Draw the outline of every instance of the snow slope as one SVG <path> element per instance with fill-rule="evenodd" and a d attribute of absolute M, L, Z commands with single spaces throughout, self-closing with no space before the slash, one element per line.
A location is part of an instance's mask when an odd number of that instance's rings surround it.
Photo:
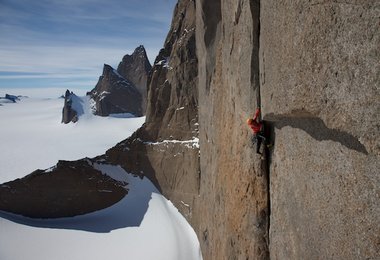
<path fill-rule="evenodd" d="M 145 260 L 151 259 L 180 260 L 202 259 L 198 240 L 194 231 L 170 201 L 163 197 L 148 179 L 141 179 L 128 174 L 119 166 L 97 164 L 93 166 L 114 179 L 128 181 L 129 195 L 111 207 L 81 216 L 51 220 L 37 220 L 0 212 L 0 260 L 35 260 L 118 259 Z M 113 117 L 103 118 L 84 113 L 77 124 L 60 124 L 63 100 L 58 98 L 64 91 L 53 95 L 54 89 L 47 95 L 54 98 L 47 98 L 46 92 L 33 92 L 6 93 L 29 95 L 18 103 L 0 105 L 0 119 L 2 123 L 0 129 L 0 183 L 24 176 L 37 168 L 45 169 L 54 165 L 58 159 L 72 160 L 102 154 L 108 148 L 127 137 L 144 122 L 144 118 L 121 118 Z M 4 94 L 0 88 L 0 96 Z M 85 110 L 90 106 L 85 105 Z"/>
<path fill-rule="evenodd" d="M 171 260 L 186 260 L 201 259 L 198 240 L 193 230 L 171 202 L 165 199 L 148 179 L 142 179 L 127 174 L 120 166 L 98 165 L 96 168 L 116 179 L 129 182 L 129 194 L 115 205 L 103 210 L 77 217 L 52 220 L 35 220 L 13 215 L 0 215 L 7 218 L 0 218 L 0 259 L 8 260 L 36 259 L 45 260 L 77 260 L 88 259 L 95 260 L 100 259 Z"/>

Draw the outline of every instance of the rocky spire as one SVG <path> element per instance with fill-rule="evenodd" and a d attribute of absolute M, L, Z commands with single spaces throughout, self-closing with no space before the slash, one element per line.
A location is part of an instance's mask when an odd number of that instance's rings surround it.
<path fill-rule="evenodd" d="M 142 99 L 141 95 L 132 82 L 122 76 L 108 64 L 104 64 L 103 73 L 94 89 L 88 93 L 95 102 L 94 109 L 94 114 L 102 116 L 107 116 L 111 114 L 124 113 L 130 113 L 136 116 L 142 116 L 142 109 L 141 107 Z"/>
<path fill-rule="evenodd" d="M 73 92 L 71 92 L 67 89 L 65 93 L 64 100 L 64 106 L 62 112 L 62 121 L 60 122 L 67 124 L 71 122 L 77 122 L 78 118 L 78 116 L 77 111 L 74 110 L 72 104 L 72 96 L 75 95 Z"/>
<path fill-rule="evenodd" d="M 146 51 L 143 45 L 138 46 L 131 55 L 128 54 L 124 56 L 117 69 L 117 72 L 123 77 L 128 80 L 132 82 L 141 95 L 142 97 L 142 111 L 145 115 L 146 108 L 147 94 L 147 79 L 150 71 L 152 67 L 147 57 Z"/>

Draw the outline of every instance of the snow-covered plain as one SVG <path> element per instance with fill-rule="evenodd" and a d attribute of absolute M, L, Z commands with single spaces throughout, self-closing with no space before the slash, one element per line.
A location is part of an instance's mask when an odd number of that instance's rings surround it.
<path fill-rule="evenodd" d="M 122 259 L 143 260 L 147 259 L 178 260 L 202 259 L 198 240 L 194 231 L 170 201 L 163 197 L 148 179 L 141 179 L 128 174 L 119 166 L 97 164 L 93 166 L 116 179 L 128 182 L 129 193 L 125 198 L 109 208 L 77 217 L 48 220 L 37 220 L 0 212 L 0 260 L 15 260 L 34 259 L 43 260 L 68 259 L 72 260 L 81 259 Z M 71 160 L 98 155 L 128 136 L 144 122 L 144 118 L 121 118 L 111 117 L 105 118 L 93 116 L 86 113 L 79 119 L 78 124 L 60 124 L 63 100 L 58 98 L 65 90 L 51 90 L 47 96 L 46 89 L 42 92 L 28 90 L 18 93 L 0 90 L 0 95 L 4 97 L 5 93 L 30 96 L 15 104 L 7 103 L 0 107 L 0 119 L 2 123 L 0 129 L 0 183 L 24 176 L 37 168 L 45 169 L 55 164 L 58 159 Z"/>
<path fill-rule="evenodd" d="M 64 93 L 65 89 L 51 89 L 47 91 L 51 98 L 44 92 L 39 92 L 34 89 L 20 89 L 16 91 L 0 89 L 0 96 L 5 96 L 6 93 L 17 95 L 28 96 L 15 103 L 7 103 L 0 107 L 0 183 L 22 177 L 37 169 L 46 169 L 56 164 L 58 160 L 74 160 L 86 157 L 94 157 L 103 153 L 114 145 L 132 134 L 144 122 L 145 118 L 122 118 L 94 116 L 88 112 L 89 104 L 85 101 L 83 105 L 87 113 L 84 113 L 76 124 L 71 123 L 66 125 L 61 123 L 64 99 L 59 97 Z"/>

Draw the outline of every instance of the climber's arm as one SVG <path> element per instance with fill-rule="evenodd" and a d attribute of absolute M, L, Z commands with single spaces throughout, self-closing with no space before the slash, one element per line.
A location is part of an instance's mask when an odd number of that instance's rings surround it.
<path fill-rule="evenodd" d="M 257 108 L 253 119 L 255 122 L 258 117 L 259 117 L 260 113 L 260 108 Z"/>

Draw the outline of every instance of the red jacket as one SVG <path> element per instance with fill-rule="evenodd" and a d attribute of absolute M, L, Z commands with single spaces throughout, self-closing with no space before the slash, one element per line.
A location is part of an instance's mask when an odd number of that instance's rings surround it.
<path fill-rule="evenodd" d="M 261 122 L 260 123 L 258 118 L 260 113 L 260 109 L 258 108 L 257 108 L 252 122 L 253 123 L 249 124 L 250 128 L 252 129 L 255 134 L 257 134 L 261 131 L 262 127 L 262 123 Z"/>

